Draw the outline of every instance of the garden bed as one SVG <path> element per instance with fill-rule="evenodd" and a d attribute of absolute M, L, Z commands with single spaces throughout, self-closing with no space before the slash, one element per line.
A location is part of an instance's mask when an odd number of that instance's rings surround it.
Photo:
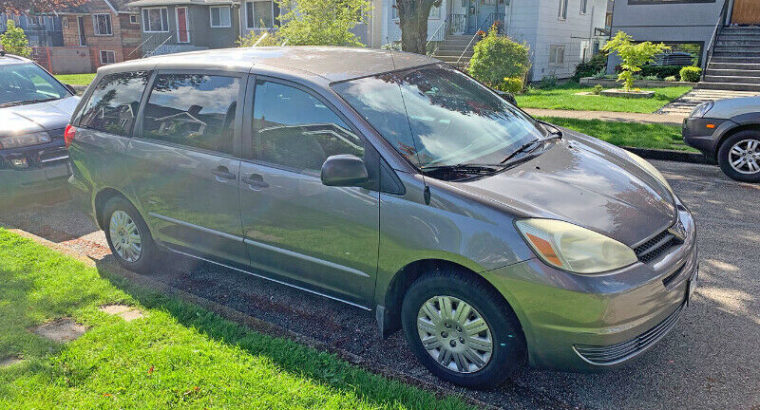
<path fill-rule="evenodd" d="M 651 80 L 645 80 L 635 80 L 634 87 L 641 88 L 652 88 L 675 87 L 693 87 L 696 83 L 681 81 Z M 587 77 L 580 79 L 580 85 L 594 87 L 592 86 L 600 85 L 607 88 L 619 87 L 620 83 L 614 79 Z"/>

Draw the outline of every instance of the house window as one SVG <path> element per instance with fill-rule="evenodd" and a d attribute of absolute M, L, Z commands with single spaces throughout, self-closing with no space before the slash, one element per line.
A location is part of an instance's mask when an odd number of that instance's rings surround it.
<path fill-rule="evenodd" d="M 549 65 L 563 65 L 565 61 L 565 45 L 550 45 Z"/>
<path fill-rule="evenodd" d="M 559 9 L 558 18 L 564 20 L 567 18 L 568 0 L 559 0 Z"/>
<path fill-rule="evenodd" d="M 133 14 L 129 16 L 129 20 L 130 24 L 138 24 L 138 16 Z"/>
<path fill-rule="evenodd" d="M 110 14 L 94 14 L 93 17 L 94 34 L 102 36 L 108 36 L 112 35 L 111 16 Z"/>
<path fill-rule="evenodd" d="M 168 32 L 168 13 L 167 8 L 150 8 L 148 9 L 142 9 L 143 27 L 143 31 L 147 33 L 152 32 Z"/>
<path fill-rule="evenodd" d="M 115 52 L 111 50 L 101 50 L 100 53 L 100 59 L 101 65 L 104 65 L 111 64 L 115 63 Z"/>
<path fill-rule="evenodd" d="M 588 0 L 580 0 L 580 13 L 585 15 L 587 12 Z"/>
<path fill-rule="evenodd" d="M 274 5 L 273 1 L 258 1 L 250 2 L 245 2 L 246 6 L 246 24 L 247 28 L 251 29 L 274 28 Z"/>
<path fill-rule="evenodd" d="M 210 7 L 210 26 L 213 28 L 227 28 L 231 27 L 231 22 L 230 7 L 226 6 L 217 6 L 215 7 Z"/>

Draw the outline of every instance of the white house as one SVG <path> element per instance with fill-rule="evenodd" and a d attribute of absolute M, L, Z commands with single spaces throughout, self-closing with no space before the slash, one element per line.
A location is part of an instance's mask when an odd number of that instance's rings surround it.
<path fill-rule="evenodd" d="M 543 77 L 553 75 L 560 79 L 572 76 L 578 63 L 588 60 L 601 46 L 610 35 L 605 28 L 608 0 L 443 0 L 440 7 L 432 10 L 428 22 L 429 41 L 442 41 L 441 52 L 435 55 L 447 62 L 466 61 L 472 53 L 464 49 L 478 30 L 487 30 L 496 20 L 502 24 L 502 32 L 519 42 L 527 43 L 530 47 L 533 66 L 530 75 L 531 81 L 540 81 Z M 382 25 L 381 42 L 385 44 L 400 41 L 401 35 L 396 10 L 391 0 L 375 0 L 375 7 L 381 10 Z M 464 59 L 459 58 L 464 52 Z M 370 44 L 375 47 L 380 45 Z"/>

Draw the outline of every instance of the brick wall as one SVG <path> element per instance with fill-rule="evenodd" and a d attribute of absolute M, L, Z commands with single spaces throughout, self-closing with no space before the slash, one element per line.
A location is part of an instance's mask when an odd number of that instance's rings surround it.
<path fill-rule="evenodd" d="M 119 62 L 142 57 L 139 50 L 135 51 L 141 41 L 141 30 L 138 17 L 137 24 L 131 24 L 129 14 L 123 13 L 119 15 L 109 13 L 111 17 L 112 35 L 95 35 L 93 14 L 82 15 L 86 44 L 90 61 L 90 71 L 94 72 L 97 68 L 103 65 L 101 61 L 101 51 L 107 50 L 114 52 L 115 62 Z M 80 47 L 80 36 L 78 19 L 80 15 L 70 15 L 62 16 L 63 38 L 65 47 Z"/>

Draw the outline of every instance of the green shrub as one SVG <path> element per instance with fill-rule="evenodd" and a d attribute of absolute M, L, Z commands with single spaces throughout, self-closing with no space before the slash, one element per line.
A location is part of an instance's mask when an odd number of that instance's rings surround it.
<path fill-rule="evenodd" d="M 675 76 L 670 76 L 665 78 L 665 81 L 678 81 L 678 78 Z"/>
<path fill-rule="evenodd" d="M 654 61 L 654 56 L 671 49 L 663 43 L 655 44 L 648 42 L 634 43 L 634 38 L 624 32 L 620 31 L 603 47 L 604 52 L 616 52 L 623 62 L 621 65 L 622 72 L 618 75 L 618 81 L 624 83 L 624 90 L 629 91 L 633 88 L 634 82 L 634 76 L 638 74 L 642 71 L 641 67 Z"/>
<path fill-rule="evenodd" d="M 549 75 L 542 78 L 538 85 L 539 90 L 540 89 L 546 89 L 555 88 L 558 84 L 558 78 L 554 75 Z"/>
<path fill-rule="evenodd" d="M 281 41 L 276 34 L 270 33 L 265 31 L 257 35 L 254 31 L 250 31 L 247 35 L 239 37 L 237 43 L 239 47 L 252 47 L 255 45 L 260 47 L 269 46 L 276 46 L 280 45 Z"/>
<path fill-rule="evenodd" d="M 524 86 L 523 79 L 518 77 L 505 77 L 501 83 L 498 88 L 501 91 L 509 92 L 514 94 L 519 93 L 523 90 Z"/>
<path fill-rule="evenodd" d="M 604 88 L 601 84 L 597 84 L 597 85 L 593 87 L 592 92 L 595 95 L 600 95 Z"/>
<path fill-rule="evenodd" d="M 641 74 L 645 77 L 652 76 L 656 76 L 663 79 L 670 76 L 679 76 L 680 74 L 681 66 L 665 66 L 649 65 L 645 65 L 641 67 Z"/>
<path fill-rule="evenodd" d="M 650 81 L 657 81 L 662 79 L 657 76 L 658 75 L 647 75 L 649 76 L 644 76 L 644 79 Z"/>
<path fill-rule="evenodd" d="M 683 81 L 696 82 L 700 81 L 702 74 L 702 70 L 700 67 L 691 66 L 687 67 L 683 67 L 680 72 L 680 76 Z"/>
<path fill-rule="evenodd" d="M 607 64 L 607 55 L 603 53 L 598 53 L 591 58 L 588 62 L 583 62 L 579 64 L 576 68 L 575 73 L 572 78 L 576 82 L 583 78 L 587 77 L 591 77 L 595 75 L 600 72 L 604 72 L 606 68 Z"/>
<path fill-rule="evenodd" d="M 498 35 L 498 29 L 495 25 L 474 47 L 474 52 L 469 67 L 469 74 L 479 81 L 491 87 L 497 87 L 503 82 L 504 78 L 524 78 L 530 68 L 529 46 L 514 42 L 509 37 Z"/>
<path fill-rule="evenodd" d="M 12 19 L 9 19 L 7 23 L 7 28 L 4 34 L 0 34 L 0 43 L 5 51 L 10 54 L 14 54 L 23 57 L 31 57 L 32 48 L 29 45 L 27 37 L 24 31 L 21 27 L 17 27 Z"/>

